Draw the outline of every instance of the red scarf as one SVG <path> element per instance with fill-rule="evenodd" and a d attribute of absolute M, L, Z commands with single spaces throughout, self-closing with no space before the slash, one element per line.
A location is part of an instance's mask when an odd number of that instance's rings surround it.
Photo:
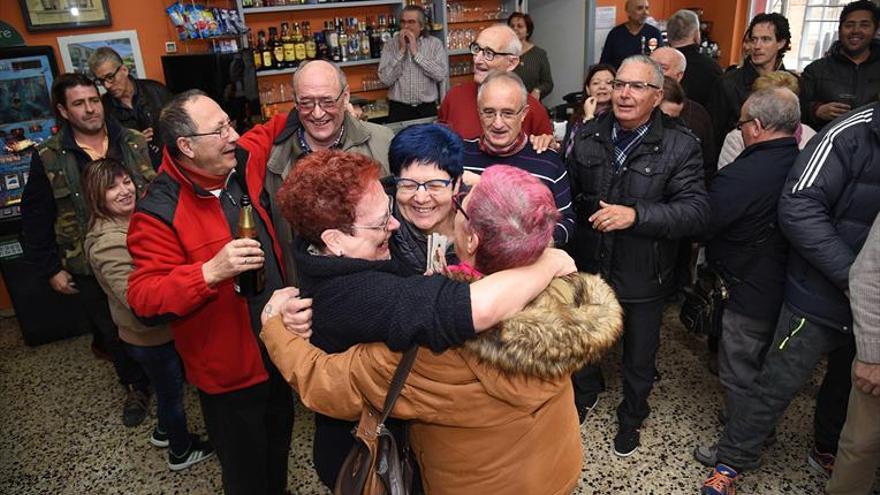
<path fill-rule="evenodd" d="M 493 146 L 485 139 L 485 135 L 481 135 L 479 143 L 479 147 L 482 152 L 489 155 L 499 157 L 506 157 L 514 155 L 520 152 L 528 143 L 528 138 L 524 132 L 520 132 L 516 139 L 509 145 L 503 148 L 497 148 Z"/>

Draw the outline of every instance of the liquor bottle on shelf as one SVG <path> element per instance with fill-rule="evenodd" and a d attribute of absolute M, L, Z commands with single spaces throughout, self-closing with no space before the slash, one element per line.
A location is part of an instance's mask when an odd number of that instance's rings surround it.
<path fill-rule="evenodd" d="M 367 32 L 369 37 L 370 45 L 370 52 L 371 58 L 380 58 L 382 46 L 381 45 L 381 39 L 377 28 L 376 28 L 372 19 L 368 18 L 368 23 Z"/>
<path fill-rule="evenodd" d="M 261 30 L 258 33 L 258 44 L 262 59 L 262 70 L 272 70 L 276 68 L 274 62 L 274 56 L 271 48 L 268 42 L 267 43 L 265 32 Z"/>
<path fill-rule="evenodd" d="M 384 15 L 379 15 L 379 24 L 380 46 L 380 52 L 384 47 L 385 43 L 386 43 L 391 39 L 392 35 L 389 31 L 386 24 L 386 20 Z"/>
<path fill-rule="evenodd" d="M 292 68 L 296 66 L 297 62 L 295 54 L 293 38 L 291 38 L 289 24 L 286 22 L 281 22 L 281 38 L 283 50 L 283 56 L 284 68 Z"/>
<path fill-rule="evenodd" d="M 262 55 L 259 48 L 257 44 L 255 44 L 252 31 L 248 31 L 248 46 L 252 51 L 254 66 L 256 71 L 262 70 Z"/>
<path fill-rule="evenodd" d="M 339 34 L 336 29 L 335 21 L 327 21 L 325 29 L 325 36 L 329 50 L 330 50 L 331 60 L 335 62 L 339 62 L 342 60 L 339 42 Z"/>
<path fill-rule="evenodd" d="M 279 39 L 278 36 L 277 28 L 273 27 L 269 27 L 269 42 L 273 57 L 273 68 L 280 69 L 285 67 L 284 60 L 284 54 L 283 45 Z"/>
<path fill-rule="evenodd" d="M 331 60 L 332 58 L 329 47 L 326 40 L 325 35 L 325 31 L 319 30 L 314 33 L 314 40 L 316 47 L 316 58 L 324 60 Z M 325 23 L 325 29 L 326 27 L 326 21 Z"/>
<path fill-rule="evenodd" d="M 361 59 L 368 59 L 372 58 L 372 55 L 370 41 L 370 36 L 367 30 L 366 22 L 360 22 L 359 26 L 359 30 L 361 53 Z"/>
<path fill-rule="evenodd" d="M 347 28 L 349 43 L 349 60 L 361 60 L 360 36 L 357 30 L 357 18 L 349 18 L 347 24 Z"/>
<path fill-rule="evenodd" d="M 390 33 L 389 37 L 393 37 L 399 30 L 399 26 L 397 25 L 397 21 L 395 16 L 389 16 L 390 18 L 389 23 L 389 27 L 388 29 Z"/>
<path fill-rule="evenodd" d="M 317 56 L 317 44 L 314 36 L 311 31 L 310 23 L 308 20 L 303 22 L 303 35 L 306 53 L 306 60 L 314 60 Z"/>
<path fill-rule="evenodd" d="M 295 47 L 295 57 L 297 61 L 297 64 L 300 64 L 306 60 L 306 47 L 304 38 L 302 33 L 300 24 L 297 22 L 294 23 L 293 36 L 292 36 Z"/>
<path fill-rule="evenodd" d="M 338 35 L 338 46 L 339 44 L 341 62 L 347 62 L 349 59 L 349 37 L 344 24 L 341 18 L 336 18 L 336 27 Z"/>

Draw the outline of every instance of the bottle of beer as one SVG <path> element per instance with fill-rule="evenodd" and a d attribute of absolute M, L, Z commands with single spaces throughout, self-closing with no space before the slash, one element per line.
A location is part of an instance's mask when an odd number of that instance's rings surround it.
<path fill-rule="evenodd" d="M 234 288 L 237 293 L 243 296 L 252 296 L 260 294 L 265 289 L 265 268 L 263 266 L 240 273 L 234 278 Z M 257 226 L 254 212 L 251 200 L 247 194 L 241 196 L 237 238 L 242 239 L 251 239 L 259 241 Z"/>

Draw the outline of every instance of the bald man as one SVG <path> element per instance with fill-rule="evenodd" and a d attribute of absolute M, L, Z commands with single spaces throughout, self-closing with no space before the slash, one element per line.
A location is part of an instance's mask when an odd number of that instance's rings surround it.
<path fill-rule="evenodd" d="M 701 36 L 700 31 L 700 20 L 696 13 L 690 10 L 683 9 L 676 12 L 668 18 L 666 26 L 668 45 L 677 49 L 684 55 L 687 61 L 687 66 L 683 78 L 680 82 L 688 97 L 704 106 L 707 104 L 712 87 L 722 74 L 722 69 L 715 60 L 708 56 L 700 53 Z"/>
<path fill-rule="evenodd" d="M 703 106 L 692 99 L 686 92 L 682 109 L 678 116 L 684 124 L 700 139 L 704 163 L 704 178 L 707 183 L 714 175 L 717 170 L 717 146 L 714 139 L 711 117 Z M 683 53 L 673 47 L 660 47 L 651 54 L 651 59 L 658 63 L 663 71 L 664 75 L 673 79 L 679 83 L 681 83 L 686 72 L 687 61 Z"/>
<path fill-rule="evenodd" d="M 600 63 L 607 63 L 617 68 L 624 59 L 632 55 L 643 54 L 649 54 L 658 47 L 663 45 L 663 39 L 659 30 L 646 22 L 649 16 L 649 0 L 627 0 L 625 7 L 628 19 L 625 23 L 618 25 L 609 32 L 601 56 Z"/>
<path fill-rule="evenodd" d="M 482 135 L 482 128 L 477 109 L 477 95 L 479 87 L 492 71 L 513 71 L 519 63 L 522 46 L 515 32 L 506 25 L 498 24 L 489 27 L 480 32 L 476 39 L 470 46 L 470 50 L 473 55 L 474 71 L 473 81 L 452 88 L 444 98 L 439 111 L 438 121 L 450 127 L 464 139 L 476 139 Z M 522 128 L 526 135 L 552 135 L 553 129 L 546 111 L 538 100 L 529 95 L 527 105 L 528 109 Z"/>

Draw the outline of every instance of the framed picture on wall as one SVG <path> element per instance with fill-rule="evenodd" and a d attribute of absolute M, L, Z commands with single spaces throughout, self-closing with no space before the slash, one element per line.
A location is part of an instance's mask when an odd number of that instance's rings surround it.
<path fill-rule="evenodd" d="M 91 78 L 95 77 L 88 66 L 88 59 L 98 48 L 106 46 L 115 50 L 120 56 L 134 78 L 147 78 L 146 73 L 139 45 L 137 32 L 133 30 L 71 36 L 57 37 L 58 43 L 65 72 L 76 72 L 85 74 Z"/>
<path fill-rule="evenodd" d="M 40 31 L 111 25 L 111 19 L 108 0 L 19 0 L 27 31 Z"/>

